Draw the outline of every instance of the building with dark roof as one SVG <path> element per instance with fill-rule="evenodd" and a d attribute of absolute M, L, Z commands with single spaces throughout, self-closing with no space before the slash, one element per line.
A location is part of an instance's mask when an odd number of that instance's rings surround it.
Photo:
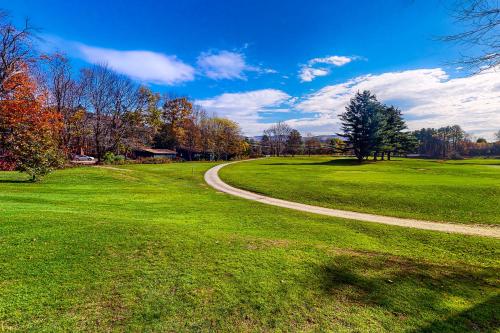
<path fill-rule="evenodd" d="M 173 150 L 167 149 L 142 148 L 141 148 L 134 151 L 134 155 L 138 158 L 164 158 L 175 159 L 177 156 L 177 152 Z"/>

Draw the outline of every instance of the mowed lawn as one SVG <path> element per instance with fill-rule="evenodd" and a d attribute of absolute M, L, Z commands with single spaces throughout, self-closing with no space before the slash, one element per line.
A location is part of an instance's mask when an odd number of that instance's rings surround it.
<path fill-rule="evenodd" d="M 500 224 L 500 159 L 477 159 L 453 161 L 406 159 L 397 159 L 390 161 L 366 162 L 360 165 L 356 160 L 328 157 L 295 157 L 293 158 L 268 158 L 231 165 L 222 169 L 219 174 L 223 180 L 234 186 L 278 198 L 326 207 L 392 216 L 438 221 L 462 223 Z"/>
<path fill-rule="evenodd" d="M 317 216 L 260 204 L 218 193 L 203 183 L 203 174 L 213 163 L 185 163 L 165 165 L 134 165 L 111 168 L 84 167 L 57 171 L 38 184 L 25 183 L 23 174 L 0 172 L 0 331 L 107 331 L 250 331 L 435 332 L 496 331 L 499 325 L 499 242 L 495 239 L 438 233 Z M 336 166 L 318 164 L 318 169 L 328 170 Z M 260 172 L 258 163 L 275 163 L 279 160 L 254 163 L 256 172 Z M 289 189 L 287 182 L 278 184 L 282 189 Z M 290 180 L 296 179 L 296 172 L 290 172 Z M 247 171 L 252 164 L 241 164 Z"/>

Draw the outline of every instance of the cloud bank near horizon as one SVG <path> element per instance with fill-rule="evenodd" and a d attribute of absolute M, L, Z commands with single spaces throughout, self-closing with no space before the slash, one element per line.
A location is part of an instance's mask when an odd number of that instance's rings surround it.
<path fill-rule="evenodd" d="M 252 96 L 252 92 L 233 94 L 235 98 L 231 100 L 231 106 L 226 106 L 224 115 L 238 121 L 248 135 L 259 135 L 269 124 L 262 123 L 259 114 L 277 108 L 282 112 L 288 112 L 296 116 L 285 120 L 288 124 L 304 133 L 325 134 L 335 134 L 339 129 L 338 115 L 343 112 L 351 97 L 358 91 L 369 90 L 376 94 L 380 101 L 401 108 L 411 130 L 427 127 L 438 127 L 457 124 L 470 133 L 491 139 L 500 125 L 500 75 L 493 71 L 469 77 L 452 78 L 441 68 L 431 68 L 391 72 L 375 75 L 366 75 L 357 77 L 342 83 L 326 86 L 296 100 L 281 90 L 272 90 L 288 98 L 260 99 L 259 108 L 248 108 L 239 96 Z M 223 95 L 206 100 L 203 105 L 207 110 L 218 112 L 217 102 Z M 244 118 L 237 116 L 246 109 Z"/>
<path fill-rule="evenodd" d="M 225 93 L 212 98 L 196 100 L 195 103 L 202 106 L 210 113 L 218 116 L 227 117 L 239 123 L 245 133 L 249 135 L 254 135 L 258 134 L 270 124 L 262 123 L 263 118 L 262 113 L 277 113 L 288 112 L 287 106 L 293 102 L 292 97 L 283 91 L 275 89 L 264 89 L 259 90 L 236 93 Z"/>

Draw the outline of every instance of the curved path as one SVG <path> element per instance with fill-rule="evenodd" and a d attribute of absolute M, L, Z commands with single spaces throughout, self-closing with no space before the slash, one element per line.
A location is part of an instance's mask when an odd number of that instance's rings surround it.
<path fill-rule="evenodd" d="M 210 169 L 205 173 L 204 178 L 207 184 L 219 191 L 243 198 L 267 204 L 296 210 L 311 213 L 335 217 L 399 226 L 428 230 L 452 233 L 457 233 L 469 235 L 475 235 L 500 238 L 500 228 L 493 226 L 488 226 L 466 225 L 434 222 L 385 216 L 334 209 L 304 204 L 269 197 L 233 187 L 223 182 L 218 175 L 218 171 L 222 168 L 230 164 L 241 162 L 241 160 L 236 162 L 231 162 L 218 165 Z"/>

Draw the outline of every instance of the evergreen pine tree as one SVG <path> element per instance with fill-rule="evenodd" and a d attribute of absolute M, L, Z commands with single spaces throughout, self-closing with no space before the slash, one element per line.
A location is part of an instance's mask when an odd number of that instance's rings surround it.
<path fill-rule="evenodd" d="M 392 152 L 403 150 L 404 140 L 405 142 L 406 133 L 403 131 L 407 129 L 406 124 L 399 109 L 393 106 L 384 106 L 383 111 L 383 116 L 385 121 L 384 128 L 382 132 L 382 139 L 383 145 L 382 154 L 382 160 L 386 151 L 388 160 L 390 160 Z"/>
<path fill-rule="evenodd" d="M 361 162 L 363 158 L 367 157 L 374 151 L 379 148 L 382 143 L 381 136 L 384 126 L 380 126 L 385 122 L 381 110 L 384 107 L 377 101 L 376 96 L 367 91 L 363 91 L 362 93 L 358 92 L 351 100 L 344 113 L 339 116 L 341 120 L 341 128 L 343 133 L 338 135 L 344 138 L 347 144 L 353 151 L 357 159 Z"/>

